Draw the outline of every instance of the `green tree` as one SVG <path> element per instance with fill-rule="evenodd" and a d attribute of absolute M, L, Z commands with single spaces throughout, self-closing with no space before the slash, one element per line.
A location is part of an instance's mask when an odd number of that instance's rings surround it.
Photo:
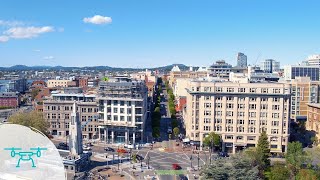
<path fill-rule="evenodd" d="M 297 142 L 292 142 L 288 143 L 287 153 L 285 157 L 288 164 L 293 174 L 296 175 L 304 162 L 306 162 L 307 158 L 303 151 L 303 148 L 301 143 L 296 141 Z"/>
<path fill-rule="evenodd" d="M 18 124 L 29 127 L 32 127 L 42 132 L 43 134 L 48 135 L 48 133 L 49 123 L 44 119 L 43 114 L 43 113 L 35 111 L 31 111 L 33 112 L 25 113 L 18 113 L 11 116 L 10 115 L 9 122 L 10 122 L 14 124 Z"/>
<path fill-rule="evenodd" d="M 176 126 L 173 130 L 174 135 L 177 137 L 179 134 L 180 133 L 180 129 L 177 127 Z"/>
<path fill-rule="evenodd" d="M 203 177 L 203 179 L 224 180 L 232 179 L 243 180 L 259 180 L 259 171 L 257 166 L 252 166 L 252 164 L 251 159 L 247 158 L 248 157 L 241 155 L 243 154 L 238 154 L 230 159 L 226 158 L 217 160 L 213 164 L 209 165 L 202 169 L 201 174 Z"/>
<path fill-rule="evenodd" d="M 301 169 L 296 176 L 296 180 L 319 180 L 320 178 L 319 172 L 316 171 L 312 169 Z"/>
<path fill-rule="evenodd" d="M 266 172 L 266 177 L 270 180 L 288 180 L 290 176 L 290 172 L 288 168 L 287 168 L 285 164 L 275 163 L 277 164 L 275 164 L 271 167 L 269 172 Z"/>
<path fill-rule="evenodd" d="M 263 175 L 263 171 L 269 167 L 270 165 L 270 161 L 269 157 L 270 155 L 270 151 L 268 137 L 265 131 L 263 131 L 260 135 L 257 146 L 256 151 L 255 158 L 255 162 L 258 164 L 261 175 Z"/>
<path fill-rule="evenodd" d="M 31 96 L 32 100 L 34 100 L 36 96 L 37 96 L 40 91 L 40 89 L 36 88 L 37 89 L 33 89 L 31 92 Z"/>
<path fill-rule="evenodd" d="M 213 148 L 214 147 L 220 147 L 220 136 L 217 134 L 213 132 L 210 133 L 204 138 L 203 143 L 205 146 L 210 147 L 211 151 Z"/>

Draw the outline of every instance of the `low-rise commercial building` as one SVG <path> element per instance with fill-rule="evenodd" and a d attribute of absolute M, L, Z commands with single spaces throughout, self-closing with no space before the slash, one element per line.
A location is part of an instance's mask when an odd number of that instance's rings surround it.
<path fill-rule="evenodd" d="M 50 125 L 49 130 L 51 135 L 61 137 L 65 137 L 69 135 L 69 125 L 71 117 L 71 114 L 73 110 L 73 104 L 76 103 L 77 107 L 77 111 L 76 111 L 79 115 L 82 127 L 82 135 L 84 139 L 98 139 L 99 129 L 99 125 L 101 124 L 98 120 L 98 108 L 97 104 L 95 100 L 95 95 L 89 95 L 81 93 L 77 94 L 70 94 L 59 93 L 55 94 L 52 94 L 50 100 L 45 100 L 43 103 L 43 111 L 45 119 L 49 122 Z"/>
<path fill-rule="evenodd" d="M 19 106 L 20 104 L 19 93 L 13 92 L 3 92 L 1 93 L 0 94 L 0 107 L 10 107 L 15 108 Z"/>

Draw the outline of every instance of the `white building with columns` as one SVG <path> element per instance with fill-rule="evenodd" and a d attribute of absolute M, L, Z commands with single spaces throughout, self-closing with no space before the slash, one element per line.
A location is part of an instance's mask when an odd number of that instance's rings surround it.
<path fill-rule="evenodd" d="M 98 102 L 99 110 L 99 120 L 103 121 L 103 125 L 98 126 L 100 129 L 99 138 L 104 141 L 108 143 L 120 143 L 133 144 L 143 141 L 144 127 L 145 121 L 147 117 L 147 88 L 144 81 L 135 81 L 130 78 L 126 76 L 119 76 L 115 77 L 110 77 L 108 81 L 101 81 L 99 84 L 99 94 L 97 98 Z"/>

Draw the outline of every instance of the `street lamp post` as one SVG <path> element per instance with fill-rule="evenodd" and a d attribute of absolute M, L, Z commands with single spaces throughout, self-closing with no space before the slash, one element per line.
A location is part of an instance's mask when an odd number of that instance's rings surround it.
<path fill-rule="evenodd" d="M 117 149 L 118 157 L 118 171 L 119 169 L 120 162 L 119 155 L 119 145 L 118 147 L 118 151 Z"/>
<path fill-rule="evenodd" d="M 192 160 L 193 158 L 191 154 L 190 159 L 190 166 L 192 170 Z"/>
<path fill-rule="evenodd" d="M 149 170 L 150 157 L 148 153 L 147 160 L 148 168 Z"/>
<path fill-rule="evenodd" d="M 198 158 L 197 156 L 198 163 L 198 171 L 199 169 L 199 161 L 200 159 L 199 154 L 199 150 L 198 152 Z"/>

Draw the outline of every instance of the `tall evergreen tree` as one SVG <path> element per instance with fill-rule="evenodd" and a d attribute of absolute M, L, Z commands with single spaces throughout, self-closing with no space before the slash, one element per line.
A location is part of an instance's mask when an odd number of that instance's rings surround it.
<path fill-rule="evenodd" d="M 257 160 L 256 158 L 259 168 L 260 172 L 262 172 L 267 168 L 270 166 L 270 161 L 269 157 L 270 155 L 270 151 L 268 137 L 265 131 L 263 131 L 260 136 L 258 142 L 258 144 L 256 150 Z"/>

